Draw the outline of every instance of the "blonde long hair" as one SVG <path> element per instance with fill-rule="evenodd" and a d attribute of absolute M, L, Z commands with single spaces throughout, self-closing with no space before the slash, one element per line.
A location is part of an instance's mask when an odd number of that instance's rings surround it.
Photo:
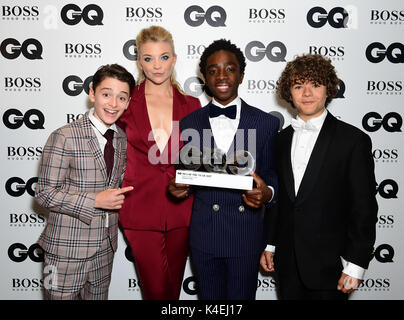
<path fill-rule="evenodd" d="M 175 51 L 173 38 L 171 33 L 162 27 L 160 26 L 150 26 L 152 27 L 145 28 L 140 31 L 136 38 L 136 45 L 138 52 L 143 44 L 147 42 L 157 42 L 162 41 L 167 43 L 171 46 L 174 55 L 176 55 Z M 181 87 L 176 78 L 174 70 L 170 78 L 170 83 L 182 93 L 185 94 Z M 139 62 L 137 62 L 138 72 L 138 79 L 137 83 L 140 84 L 145 81 L 145 77 L 143 72 L 139 66 Z"/>

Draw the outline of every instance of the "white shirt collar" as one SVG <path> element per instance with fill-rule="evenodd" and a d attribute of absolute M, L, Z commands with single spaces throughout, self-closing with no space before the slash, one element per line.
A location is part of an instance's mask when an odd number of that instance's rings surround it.
<path fill-rule="evenodd" d="M 105 133 L 108 129 L 112 129 L 113 131 L 117 132 L 116 124 L 115 123 L 108 127 L 94 116 L 94 108 L 91 108 L 88 114 L 89 119 L 95 128 L 103 135 L 105 134 Z"/>
<path fill-rule="evenodd" d="M 327 109 L 325 109 L 323 113 L 319 116 L 314 118 L 309 119 L 306 123 L 307 123 L 312 126 L 314 126 L 319 132 L 321 129 L 323 124 L 328 113 Z M 296 120 L 300 122 L 304 122 L 304 120 L 302 120 L 297 114 L 296 119 Z"/>

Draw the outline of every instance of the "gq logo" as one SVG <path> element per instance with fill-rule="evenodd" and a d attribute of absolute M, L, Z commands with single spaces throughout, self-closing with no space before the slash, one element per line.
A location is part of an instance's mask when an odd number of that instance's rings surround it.
<path fill-rule="evenodd" d="M 22 179 L 19 177 L 13 177 L 9 179 L 8 179 L 5 185 L 6 192 L 11 196 L 15 197 L 19 197 L 22 196 L 27 190 L 27 193 L 33 197 L 35 196 L 35 191 L 34 184 L 38 182 L 38 177 L 33 177 L 31 178 L 26 182 Z"/>
<path fill-rule="evenodd" d="M 370 62 L 374 63 L 378 63 L 382 62 L 385 58 L 392 63 L 396 64 L 399 63 L 404 63 L 404 44 L 397 42 L 390 44 L 386 49 L 385 45 L 379 42 L 373 42 L 367 47 L 366 52 L 366 57 Z"/>
<path fill-rule="evenodd" d="M 24 244 L 20 243 L 14 243 L 9 247 L 8 251 L 8 255 L 11 260 L 15 262 L 21 262 L 25 261 L 28 257 L 34 262 L 43 262 L 44 260 L 44 254 L 43 249 L 38 245 L 40 244 L 34 244 L 27 248 Z"/>
<path fill-rule="evenodd" d="M 278 41 L 274 41 L 265 46 L 262 42 L 258 41 L 253 41 L 248 43 L 245 49 L 245 54 L 248 60 L 255 62 L 261 61 L 266 56 L 269 60 L 273 62 L 277 62 L 286 61 L 285 59 L 287 52 L 287 48 L 282 42 Z"/>
<path fill-rule="evenodd" d="M 3 122 L 7 128 L 12 129 L 16 129 L 20 128 L 23 124 L 30 129 L 44 129 L 45 118 L 43 114 L 40 110 L 36 109 L 31 109 L 27 111 L 23 114 L 20 110 L 16 109 L 8 109 L 3 115 Z"/>
<path fill-rule="evenodd" d="M 137 52 L 136 41 L 132 39 L 126 42 L 123 47 L 123 53 L 124 55 L 128 60 L 135 61 L 137 60 Z"/>
<path fill-rule="evenodd" d="M 130 247 L 131 246 L 127 246 L 124 253 L 125 253 L 125 256 L 128 261 L 133 262 L 135 261 L 134 258 L 132 251 Z"/>
<path fill-rule="evenodd" d="M 187 79 L 184 84 L 184 91 L 189 95 L 191 95 L 195 97 L 198 97 L 202 95 L 204 91 L 205 85 L 204 81 L 198 77 L 191 77 Z"/>
<path fill-rule="evenodd" d="M 374 252 L 374 257 L 378 262 L 385 263 L 389 263 L 393 262 L 393 258 L 395 253 L 393 247 L 388 244 L 382 244 L 377 247 Z"/>
<path fill-rule="evenodd" d="M 8 38 L 3 40 L 0 46 L 0 50 L 2 55 L 7 59 L 12 60 L 18 58 L 22 54 L 26 59 L 33 60 L 42 59 L 43 48 L 41 43 L 37 39 L 31 38 L 25 40 L 21 43 L 17 40 L 13 38 Z"/>
<path fill-rule="evenodd" d="M 403 122 L 402 118 L 399 113 L 393 112 L 388 112 L 383 118 L 378 112 L 368 112 L 364 117 L 362 121 L 362 125 L 365 130 L 369 132 L 374 132 L 378 130 L 382 127 L 388 132 L 401 132 L 402 122 Z"/>
<path fill-rule="evenodd" d="M 336 28 L 347 28 L 349 16 L 348 12 L 344 8 L 340 7 L 336 7 L 331 9 L 329 13 L 322 7 L 312 7 L 308 12 L 306 17 L 309 25 L 314 28 L 320 28 L 324 26 L 328 22 L 331 27 Z"/>
<path fill-rule="evenodd" d="M 90 4 L 84 7 L 83 10 L 78 6 L 74 4 L 67 4 L 62 8 L 61 13 L 61 18 L 64 23 L 71 26 L 78 24 L 82 20 L 87 24 L 91 26 L 103 25 L 102 21 L 104 16 L 104 14 L 102 10 L 99 6 L 94 4 Z"/>
<path fill-rule="evenodd" d="M 92 81 L 92 76 L 87 77 L 84 81 L 79 77 L 74 75 L 70 75 L 64 79 L 62 84 L 63 90 L 67 95 L 72 96 L 76 96 L 82 93 L 83 89 L 89 95 L 90 85 Z"/>
<path fill-rule="evenodd" d="M 191 276 L 184 279 L 183 284 L 183 291 L 189 295 L 194 295 L 198 294 L 199 290 L 198 283 L 196 277 L 192 276 Z"/>
<path fill-rule="evenodd" d="M 197 5 L 194 5 L 187 8 L 184 13 L 184 20 L 188 25 L 193 27 L 197 27 L 201 25 L 206 21 L 210 26 L 215 27 L 225 27 L 225 24 L 227 17 L 226 11 L 222 7 L 218 6 L 213 6 L 209 8 L 206 12 L 203 8 Z"/>
<path fill-rule="evenodd" d="M 377 191 L 382 198 L 389 199 L 396 199 L 397 197 L 398 192 L 399 188 L 397 182 L 391 179 L 386 179 L 381 182 L 377 187 Z"/>

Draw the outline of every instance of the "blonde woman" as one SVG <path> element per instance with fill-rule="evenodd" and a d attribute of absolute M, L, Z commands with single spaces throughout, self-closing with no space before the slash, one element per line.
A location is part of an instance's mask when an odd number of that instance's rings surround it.
<path fill-rule="evenodd" d="M 124 178 L 123 187 L 127 185 L 134 186 L 134 190 L 127 196 L 124 204 L 119 213 L 120 221 L 134 257 L 144 299 L 173 300 L 179 299 L 184 271 L 188 253 L 188 230 L 192 208 L 193 196 L 188 197 L 185 201 L 178 201 L 166 194 L 169 181 L 175 174 L 174 161 L 182 144 L 179 138 L 179 121 L 193 111 L 201 107 L 198 99 L 184 94 L 175 78 L 174 69 L 177 58 L 171 33 L 159 26 L 152 26 L 141 31 L 136 38 L 136 42 L 138 54 L 137 63 L 139 74 L 138 84 L 134 89 L 129 107 L 121 118 L 120 124 L 127 134 L 128 143 L 126 172 Z"/>

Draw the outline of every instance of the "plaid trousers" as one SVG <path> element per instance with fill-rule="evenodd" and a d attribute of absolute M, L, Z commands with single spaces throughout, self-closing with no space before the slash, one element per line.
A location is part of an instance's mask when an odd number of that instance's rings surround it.
<path fill-rule="evenodd" d="M 45 300 L 104 300 L 108 299 L 108 293 L 111 277 L 114 254 L 109 238 L 107 236 L 102 242 L 102 244 L 98 251 L 91 257 L 82 259 L 76 259 L 54 255 L 45 252 L 44 265 L 44 278 Z"/>

